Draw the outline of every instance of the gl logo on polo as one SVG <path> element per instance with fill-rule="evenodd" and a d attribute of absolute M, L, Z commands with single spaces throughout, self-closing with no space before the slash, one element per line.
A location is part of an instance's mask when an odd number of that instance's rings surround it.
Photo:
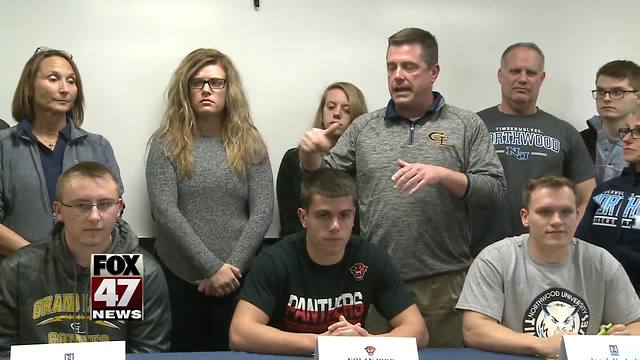
<path fill-rule="evenodd" d="M 143 292 L 143 256 L 139 254 L 93 254 L 91 261 L 91 308 L 92 320 L 142 320 L 144 315 Z"/>
<path fill-rule="evenodd" d="M 448 136 L 443 132 L 439 132 L 435 131 L 431 132 L 427 135 L 429 139 L 435 143 L 440 146 L 451 147 L 455 147 L 451 144 L 447 143 Z"/>

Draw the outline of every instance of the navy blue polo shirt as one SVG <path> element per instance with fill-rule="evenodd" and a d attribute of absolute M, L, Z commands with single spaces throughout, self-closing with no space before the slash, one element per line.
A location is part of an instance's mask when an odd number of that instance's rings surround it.
<path fill-rule="evenodd" d="M 440 106 L 442 101 L 444 100 L 442 96 L 437 92 L 433 91 L 433 101 L 431 105 L 424 114 L 418 121 L 429 116 L 435 112 Z M 395 104 L 391 98 L 388 103 L 385 114 L 384 118 L 387 120 L 398 119 L 405 119 L 409 120 L 398 113 L 395 107 Z"/>
<path fill-rule="evenodd" d="M 20 122 L 17 126 L 21 127 L 38 146 L 42 167 L 44 174 L 51 207 L 53 209 L 53 203 L 56 199 L 56 188 L 58 179 L 63 170 L 63 159 L 66 146 L 71 137 L 71 124 L 69 119 L 65 127 L 59 131 L 59 136 L 54 149 L 51 149 L 45 145 L 39 142 L 33 133 L 31 122 L 26 119 Z"/>

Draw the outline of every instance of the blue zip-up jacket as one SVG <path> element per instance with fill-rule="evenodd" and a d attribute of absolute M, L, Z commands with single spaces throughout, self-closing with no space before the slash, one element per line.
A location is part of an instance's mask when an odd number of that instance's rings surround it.
<path fill-rule="evenodd" d="M 640 294 L 640 173 L 635 169 L 634 165 L 630 165 L 622 171 L 621 175 L 599 185 L 594 191 L 581 222 L 576 232 L 576 237 L 607 249 L 624 267 L 636 291 Z"/>
<path fill-rule="evenodd" d="M 26 131 L 18 126 L 0 131 L 0 222 L 27 240 L 36 243 L 44 241 L 51 230 L 55 220 L 52 209 L 43 168 L 37 143 L 28 135 Z M 103 136 L 90 133 L 71 124 L 70 138 L 66 146 L 63 159 L 63 171 L 76 164 L 83 161 L 93 161 L 101 163 L 108 167 L 119 181 L 121 194 L 123 190 L 118 166 L 111 145 Z"/>

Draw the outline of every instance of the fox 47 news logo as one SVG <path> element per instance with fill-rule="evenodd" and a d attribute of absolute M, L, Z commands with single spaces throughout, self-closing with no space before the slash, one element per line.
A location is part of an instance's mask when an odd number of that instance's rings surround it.
<path fill-rule="evenodd" d="M 144 315 L 143 293 L 143 256 L 139 254 L 93 254 L 91 261 L 91 308 L 92 320 L 142 320 Z"/>

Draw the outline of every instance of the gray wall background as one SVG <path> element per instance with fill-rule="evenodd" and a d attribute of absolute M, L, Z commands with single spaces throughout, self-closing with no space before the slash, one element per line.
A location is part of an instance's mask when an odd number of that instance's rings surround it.
<path fill-rule="evenodd" d="M 371 110 L 384 106 L 388 99 L 385 68 L 386 38 L 399 29 L 410 26 L 421 27 L 434 33 L 439 41 L 441 74 L 436 86 L 449 103 L 475 111 L 497 104 L 500 98 L 496 74 L 501 53 L 507 45 L 519 41 L 534 41 L 545 51 L 547 76 L 539 100 L 540 107 L 566 120 L 580 130 L 586 127 L 584 121 L 596 112 L 590 93 L 597 68 L 609 60 L 622 59 L 640 60 L 638 15 L 640 11 L 640 0 L 596 1 L 591 0 L 539 1 L 502 0 L 261 0 L 262 7 L 256 12 L 252 0 L 115 0 L 111 1 L 77 0 L 0 0 L 0 117 L 13 124 L 10 107 L 16 83 L 24 64 L 38 45 L 63 49 L 73 54 L 82 75 L 86 97 L 85 129 L 105 135 L 113 145 L 125 182 L 127 207 L 125 218 L 141 236 L 153 236 L 144 175 L 145 146 L 149 137 L 159 124 L 164 108 L 164 93 L 173 70 L 187 53 L 200 46 L 217 48 L 229 55 L 241 72 L 256 124 L 267 142 L 275 177 L 283 152 L 296 145 L 299 138 L 310 125 L 323 88 L 334 81 L 349 81 L 361 88 Z M 277 216 L 267 236 L 277 236 Z"/>

